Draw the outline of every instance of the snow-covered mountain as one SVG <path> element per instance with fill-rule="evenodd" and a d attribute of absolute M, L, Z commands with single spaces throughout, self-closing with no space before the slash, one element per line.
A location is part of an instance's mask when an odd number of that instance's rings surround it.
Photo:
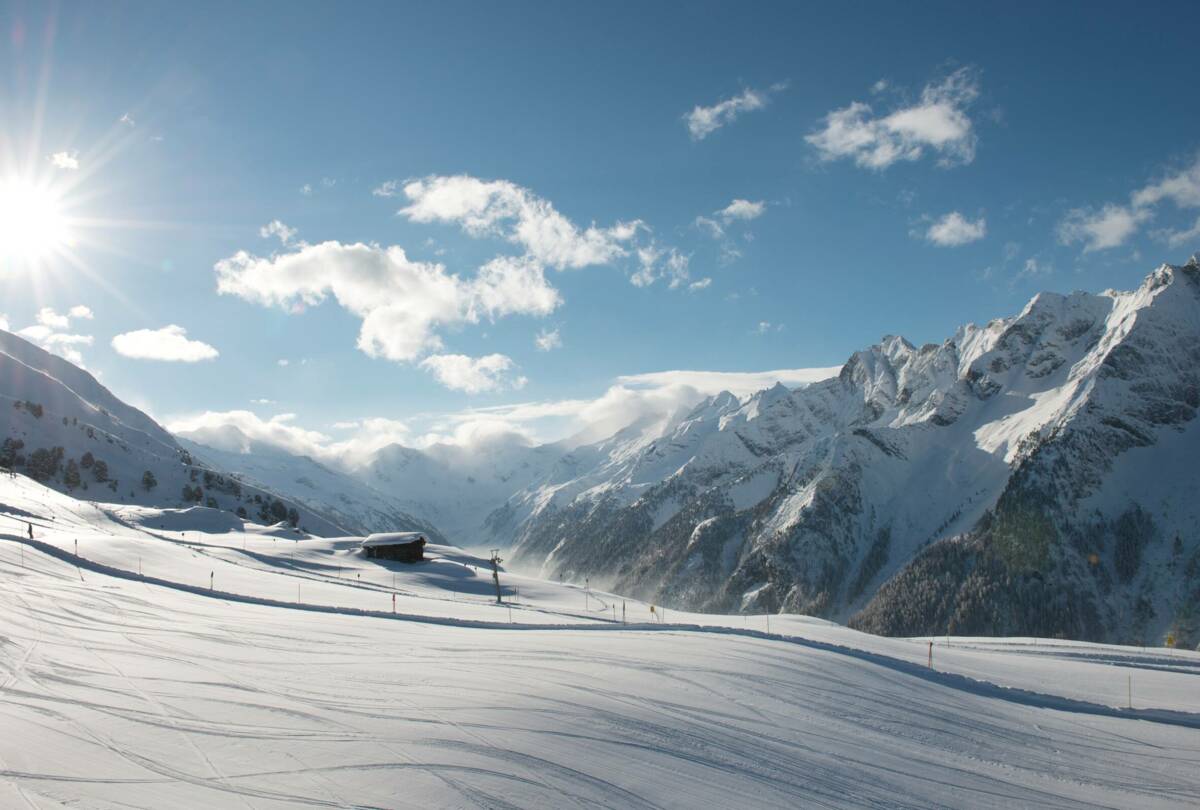
<path fill-rule="evenodd" d="M 1200 402 L 1200 268 L 1195 258 L 1184 267 L 1161 266 L 1134 292 L 1040 294 L 1014 317 L 963 327 L 942 343 L 917 347 L 894 335 L 850 357 L 839 376 L 795 390 L 780 385 L 742 398 L 724 392 L 670 418 L 631 424 L 600 442 L 530 446 L 514 441 L 424 448 L 386 447 L 352 469 L 340 469 L 241 438 L 172 437 L 142 413 L 121 403 L 85 372 L 9 334 L 0 336 L 5 436 L 25 444 L 6 448 L 24 471 L 53 468 L 49 483 L 82 497 L 140 503 L 175 504 L 182 486 L 199 488 L 222 509 L 255 509 L 248 486 L 303 507 L 315 533 L 415 527 L 467 546 L 511 545 L 513 561 L 556 579 L 601 582 L 630 595 L 679 608 L 737 612 L 786 611 L 831 617 L 884 634 L 962 633 L 1062 635 L 1099 640 L 1136 641 L 1171 632 L 1181 641 L 1200 642 L 1200 508 L 1192 495 L 1200 484 L 1200 430 L 1194 417 Z M 82 462 L 86 451 L 109 467 L 103 482 Z M 159 485 L 149 490 L 139 484 L 150 469 Z"/>
<path fill-rule="evenodd" d="M 270 444 L 255 442 L 230 425 L 221 430 L 237 432 L 237 436 L 225 436 L 220 445 L 198 443 L 185 434 L 176 437 L 179 442 L 192 456 L 214 467 L 230 471 L 244 482 L 250 482 L 272 491 L 286 494 L 289 498 L 329 518 L 348 533 L 363 534 L 379 531 L 415 530 L 424 532 L 440 543 L 445 539 L 434 525 L 403 510 L 398 499 L 382 493 L 363 481 L 343 471 L 339 471 L 308 456 L 293 455 Z"/>
<path fill-rule="evenodd" d="M 348 528 L 341 524 L 341 515 L 307 507 L 302 500 L 235 475 L 217 463 L 204 463 L 146 414 L 118 399 L 88 372 L 8 332 L 0 331 L 0 468 L 13 469 L 78 498 L 109 503 L 220 509 L 265 523 L 286 522 L 318 535 L 345 534 Z"/>
<path fill-rule="evenodd" d="M 617 437 L 563 456 L 545 480 L 511 498 L 500 514 L 519 514 L 516 558 L 551 575 L 607 581 L 614 589 L 679 607 L 721 611 L 785 610 L 845 619 L 872 631 L 894 634 L 944 632 L 1138 639 L 1170 630 L 1195 642 L 1200 608 L 1200 511 L 1194 495 L 1200 485 L 1200 430 L 1194 418 L 1200 399 L 1200 272 L 1195 259 L 1183 267 L 1159 267 L 1136 291 L 1037 295 L 1018 316 L 963 328 L 942 343 L 917 347 L 894 335 L 852 356 L 837 378 L 794 391 L 779 385 L 741 401 L 727 393 L 710 398 L 656 439 Z"/>

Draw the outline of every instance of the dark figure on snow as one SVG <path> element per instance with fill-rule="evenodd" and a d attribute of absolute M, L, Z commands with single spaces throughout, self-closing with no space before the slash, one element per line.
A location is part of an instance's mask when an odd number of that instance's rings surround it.
<path fill-rule="evenodd" d="M 32 525 L 33 524 L 29 523 L 27 524 L 28 528 L 28 535 L 29 539 L 33 540 L 33 530 Z"/>

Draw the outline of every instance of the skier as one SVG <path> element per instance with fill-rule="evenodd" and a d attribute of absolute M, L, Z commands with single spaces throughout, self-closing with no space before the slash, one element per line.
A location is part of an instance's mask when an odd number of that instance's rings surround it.
<path fill-rule="evenodd" d="M 31 523 L 27 523 L 28 531 L 28 536 L 31 541 L 33 538 L 33 530 L 32 525 Z"/>

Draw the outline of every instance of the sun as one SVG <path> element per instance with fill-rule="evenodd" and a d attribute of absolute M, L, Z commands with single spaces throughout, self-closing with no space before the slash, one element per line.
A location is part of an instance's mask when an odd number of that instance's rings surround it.
<path fill-rule="evenodd" d="M 22 263 L 34 265 L 60 254 L 70 247 L 72 242 L 69 220 L 64 214 L 61 199 L 50 186 L 18 178 L 0 179 L 0 259 L 6 263 Z"/>

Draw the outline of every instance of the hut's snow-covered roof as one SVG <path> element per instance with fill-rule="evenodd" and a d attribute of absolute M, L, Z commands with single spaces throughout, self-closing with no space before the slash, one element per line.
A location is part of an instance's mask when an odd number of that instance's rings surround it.
<path fill-rule="evenodd" d="M 393 532 L 389 533 L 375 533 L 370 535 L 361 543 L 361 547 L 399 545 L 409 544 L 419 540 L 424 542 L 428 542 L 424 535 L 419 532 Z"/>

